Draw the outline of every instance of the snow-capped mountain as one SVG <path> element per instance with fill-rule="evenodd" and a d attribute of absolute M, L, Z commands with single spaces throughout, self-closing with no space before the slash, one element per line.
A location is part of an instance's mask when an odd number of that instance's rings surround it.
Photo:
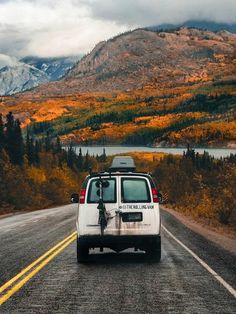
<path fill-rule="evenodd" d="M 7 56 L 4 58 L 1 54 L 2 65 L 6 65 L 0 69 L 0 95 L 10 95 L 30 89 L 39 85 L 46 82 L 51 81 L 57 80 L 64 76 L 67 71 L 81 58 L 77 57 L 48 58 L 30 57 L 26 57 L 17 62 L 17 60 Z"/>
<path fill-rule="evenodd" d="M 40 70 L 32 66 L 19 62 L 13 66 L 7 66 L 0 69 L 0 95 L 11 95 L 37 86 L 42 83 L 49 81 L 47 74 Z"/>
<path fill-rule="evenodd" d="M 79 60 L 79 56 L 74 56 L 70 57 L 66 57 L 50 58 L 30 57 L 26 57 L 20 60 L 20 61 L 35 67 L 36 68 L 44 72 L 49 76 L 50 80 L 58 80 L 65 75 L 66 72 L 70 69 L 71 69 L 74 64 Z"/>

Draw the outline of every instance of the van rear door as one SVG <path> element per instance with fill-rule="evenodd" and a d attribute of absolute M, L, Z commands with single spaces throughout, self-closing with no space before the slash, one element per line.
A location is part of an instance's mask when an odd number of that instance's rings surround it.
<path fill-rule="evenodd" d="M 88 182 L 86 194 L 86 201 L 80 211 L 80 233 L 84 235 L 100 235 L 101 233 L 100 225 L 98 224 L 99 212 L 98 208 L 99 194 L 99 178 L 95 177 L 96 178 L 91 178 Z M 103 188 L 103 198 L 106 210 L 109 214 L 108 224 L 104 231 L 105 235 L 118 235 L 118 226 L 115 217 L 118 210 L 118 178 L 109 176 L 110 177 L 102 177 L 102 181 L 106 183 Z"/>
<path fill-rule="evenodd" d="M 126 175 L 120 177 L 120 186 L 119 209 L 121 212 L 120 217 L 120 235 L 139 235 L 156 234 L 160 231 L 158 230 L 159 210 L 158 203 L 154 203 L 153 201 L 151 184 L 148 178 L 143 176 L 124 176 Z"/>

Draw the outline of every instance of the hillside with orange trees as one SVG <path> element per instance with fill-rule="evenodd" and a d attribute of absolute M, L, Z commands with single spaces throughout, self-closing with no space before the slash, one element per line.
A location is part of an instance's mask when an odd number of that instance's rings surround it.
<path fill-rule="evenodd" d="M 123 34 L 97 45 L 91 53 L 86 56 L 60 81 L 41 86 L 30 91 L 10 97 L 0 97 L 0 111 L 3 115 L 12 110 L 15 116 L 21 120 L 23 128 L 27 126 L 32 136 L 41 138 L 48 134 L 52 136 L 59 136 L 64 143 L 72 142 L 86 144 L 100 143 L 111 144 L 132 144 L 174 146 L 184 146 L 188 143 L 192 143 L 196 146 L 236 146 L 235 110 L 236 106 L 236 35 L 225 32 L 216 33 L 200 30 L 183 28 L 167 32 L 155 32 L 144 30 L 137 30 Z"/>
<path fill-rule="evenodd" d="M 81 149 L 78 156 L 71 144 L 66 151 L 62 149 L 59 139 L 55 141 L 48 136 L 40 140 L 34 140 L 27 131 L 26 141 L 23 140 L 19 122 L 10 112 L 5 118 L 6 122 L 5 127 L 1 116 L 0 120 L 0 216 L 5 213 L 23 210 L 26 211 L 68 203 L 70 196 L 73 192 L 78 192 L 85 177 L 90 169 L 94 171 L 102 171 L 108 169 L 114 156 L 106 156 L 105 149 L 101 156 L 91 157 L 88 153 L 83 157 Z M 232 154 L 228 157 L 220 160 L 210 156 L 206 151 L 201 155 L 188 147 L 187 151 L 178 156 L 162 153 L 133 152 L 128 154 L 134 158 L 138 171 L 152 172 L 158 189 L 163 195 L 163 202 L 184 214 L 215 228 L 220 228 L 231 234 L 235 235 L 236 217 L 236 201 L 235 197 L 236 189 L 236 155 Z"/>

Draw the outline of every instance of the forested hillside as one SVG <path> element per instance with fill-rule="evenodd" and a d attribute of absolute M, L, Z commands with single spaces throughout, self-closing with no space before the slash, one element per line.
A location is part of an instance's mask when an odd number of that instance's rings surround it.
<path fill-rule="evenodd" d="M 11 211 L 40 209 L 50 206 L 69 203 L 71 193 L 79 191 L 82 181 L 88 172 L 90 167 L 95 171 L 108 169 L 113 157 L 107 157 L 105 152 L 100 156 L 92 157 L 87 154 L 83 157 L 81 152 L 76 156 L 72 144 L 69 145 L 67 150 L 62 150 L 59 138 L 51 138 L 49 134 L 40 140 L 32 138 L 28 129 L 24 142 L 22 135 L 19 121 L 9 112 L 3 122 L 1 115 L 0 120 L 0 214 Z M 130 153 L 134 158 L 139 171 L 152 171 L 159 189 L 163 194 L 163 201 L 173 208 L 197 219 L 202 219 L 206 223 L 215 225 L 220 224 L 236 227 L 236 202 L 235 198 L 236 192 L 236 154 L 226 158 L 217 160 L 205 153 L 201 156 L 188 146 L 187 152 L 182 156 L 145 153 Z"/>
<path fill-rule="evenodd" d="M 163 201 L 164 205 L 193 219 L 214 228 L 222 227 L 223 228 L 227 227 L 232 232 L 236 234 L 236 156 L 235 154 L 223 159 L 215 159 L 206 152 L 201 155 L 195 152 L 192 148 L 188 147 L 187 152 L 182 155 L 175 155 L 159 153 L 138 153 L 140 152 L 129 153 L 134 159 L 138 170 L 151 172 L 155 180 L 158 190 L 163 196 Z M 108 164 L 110 161 L 110 157 L 108 157 Z"/>
<path fill-rule="evenodd" d="M 76 155 L 72 146 L 70 145 L 67 151 L 62 150 L 59 138 L 53 140 L 49 135 L 40 140 L 36 140 L 27 133 L 25 142 L 22 136 L 19 120 L 14 118 L 13 113 L 8 113 L 4 123 L 1 115 L 0 118 L 0 211 L 0 215 L 10 211 L 27 210 L 40 209 L 51 206 L 69 203 L 71 193 L 79 191 L 81 182 L 91 165 L 96 169 L 98 160 L 105 160 L 106 156 L 104 155 L 96 159 L 89 156 Z"/>
<path fill-rule="evenodd" d="M 54 137 L 59 136 L 62 142 L 67 144 L 71 142 L 85 144 L 111 144 L 179 146 L 186 147 L 187 143 L 196 146 L 205 146 L 217 147 L 228 146 L 234 147 L 236 143 L 236 85 L 234 81 L 208 84 L 204 86 L 200 84 L 159 89 L 147 88 L 137 91 L 110 93 L 94 93 L 71 96 L 60 98 L 36 99 L 34 103 L 25 100 L 22 104 L 18 98 L 14 98 L 14 111 L 17 117 L 24 121 L 23 126 L 27 125 L 31 134 L 40 138 L 45 137 L 47 133 Z M 0 106 L 4 112 L 13 107 L 7 105 L 3 102 Z"/>
<path fill-rule="evenodd" d="M 226 225 L 230 225 L 236 232 L 236 201 L 235 197 L 236 193 L 236 154 L 224 159 L 216 160 L 207 153 L 200 155 L 189 148 L 183 156 L 179 157 L 169 155 L 163 158 L 154 170 L 154 174 L 161 190 L 172 208 L 194 218 L 196 220 L 202 220 L 205 224 L 217 225 L 221 224 Z"/>

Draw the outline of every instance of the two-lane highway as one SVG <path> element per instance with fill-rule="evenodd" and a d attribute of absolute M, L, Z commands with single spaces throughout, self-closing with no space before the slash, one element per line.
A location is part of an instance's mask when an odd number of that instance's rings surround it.
<path fill-rule="evenodd" d="M 0 313 L 236 313 L 235 285 L 236 281 L 236 257 L 190 230 L 170 214 L 163 211 L 162 216 L 163 227 L 162 237 L 163 251 L 161 263 L 152 263 L 148 261 L 143 253 L 136 253 L 129 249 L 119 255 L 108 250 L 102 254 L 95 250 L 91 256 L 89 264 L 77 264 L 75 252 L 75 216 L 76 204 L 62 207 L 33 212 L 0 219 L 0 304 Z"/>

